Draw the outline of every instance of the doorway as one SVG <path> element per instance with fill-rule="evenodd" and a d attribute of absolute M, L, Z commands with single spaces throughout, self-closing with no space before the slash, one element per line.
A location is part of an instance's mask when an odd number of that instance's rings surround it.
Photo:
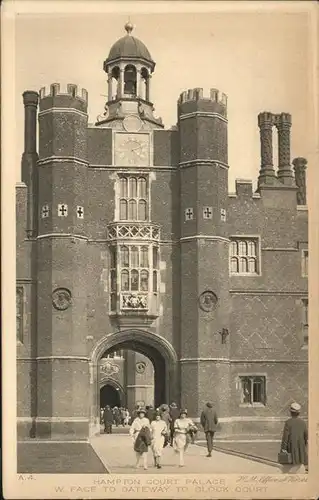
<path fill-rule="evenodd" d="M 121 402 L 120 393 L 119 389 L 109 384 L 107 384 L 100 388 L 100 408 L 104 408 L 108 405 L 112 408 L 116 406 L 119 407 L 121 406 Z"/>
<path fill-rule="evenodd" d="M 92 362 L 92 380 L 93 390 L 91 394 L 92 399 L 91 410 L 91 428 L 90 432 L 92 435 L 100 431 L 100 427 L 96 424 L 100 417 L 100 397 L 115 397 L 114 393 L 108 389 L 104 389 L 105 393 L 99 393 L 102 386 L 98 368 L 100 359 L 115 352 L 126 350 L 133 351 L 141 354 L 150 360 L 154 369 L 154 402 L 155 406 L 172 401 L 179 403 L 180 396 L 179 383 L 178 362 L 176 353 L 172 345 L 163 337 L 150 331 L 138 329 L 128 329 L 109 334 L 99 340 L 92 350 L 91 358 Z M 121 402 L 125 405 L 127 403 L 122 400 L 119 394 Z M 140 369 L 137 365 L 135 369 Z"/>

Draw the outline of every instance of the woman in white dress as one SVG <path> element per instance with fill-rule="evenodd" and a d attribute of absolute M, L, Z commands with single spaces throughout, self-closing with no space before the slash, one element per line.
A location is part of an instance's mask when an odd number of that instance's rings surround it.
<path fill-rule="evenodd" d="M 196 429 L 195 425 L 191 419 L 187 417 L 187 410 L 181 410 L 179 418 L 175 420 L 174 427 L 174 440 L 173 445 L 175 452 L 179 454 L 179 466 L 182 467 L 184 466 L 184 454 L 187 449 L 190 440 L 189 437 L 189 432 Z"/>
<path fill-rule="evenodd" d="M 161 418 L 161 414 L 158 410 L 155 415 L 155 419 L 151 423 L 152 449 L 155 465 L 160 470 L 161 466 L 160 460 L 161 458 L 165 440 L 165 436 L 168 436 L 168 428 L 166 422 Z"/>
<path fill-rule="evenodd" d="M 146 427 L 150 430 L 150 424 L 149 419 L 145 418 L 146 412 L 144 409 L 139 409 L 136 417 L 133 421 L 129 433 L 133 440 L 133 448 L 136 454 L 136 467 L 138 469 L 141 458 L 143 458 L 143 464 L 145 471 L 147 468 L 147 452 L 139 452 L 135 450 L 135 442 L 142 428 Z"/>

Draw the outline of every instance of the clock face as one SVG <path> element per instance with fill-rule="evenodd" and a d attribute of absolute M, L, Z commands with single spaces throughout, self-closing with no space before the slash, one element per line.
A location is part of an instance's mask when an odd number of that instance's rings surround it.
<path fill-rule="evenodd" d="M 118 133 L 115 137 L 115 164 L 118 166 L 148 166 L 149 164 L 150 149 L 149 140 L 149 134 L 130 134 Z"/>

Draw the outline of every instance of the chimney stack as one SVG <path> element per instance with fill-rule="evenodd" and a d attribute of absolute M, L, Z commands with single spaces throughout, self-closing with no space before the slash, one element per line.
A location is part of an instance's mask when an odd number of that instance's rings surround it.
<path fill-rule="evenodd" d="M 25 112 L 24 125 L 24 151 L 22 157 L 22 181 L 26 184 L 28 189 L 27 210 L 27 236 L 31 237 L 35 235 L 37 224 L 37 208 L 36 204 L 37 188 L 37 172 L 36 167 L 38 159 L 38 155 L 36 150 L 37 124 L 37 109 L 39 96 L 37 92 L 31 91 L 27 91 L 23 93 L 23 100 Z"/>
<path fill-rule="evenodd" d="M 258 183 L 258 187 L 262 184 L 274 184 L 275 178 L 275 171 L 273 165 L 273 150 L 272 137 L 274 121 L 274 115 L 269 112 L 263 112 L 258 115 L 258 124 L 260 131 L 261 157 L 261 166 L 259 174 Z"/>
<path fill-rule="evenodd" d="M 294 185 L 294 181 L 293 174 L 291 167 L 290 150 L 290 131 L 292 122 L 291 119 L 291 115 L 287 113 L 282 113 L 277 115 L 276 114 L 275 122 L 278 132 L 278 178 L 283 184 L 288 185 Z"/>
<path fill-rule="evenodd" d="M 307 205 L 306 184 L 306 177 L 307 159 L 300 157 L 294 159 L 292 163 L 293 163 L 295 175 L 295 180 L 297 187 L 297 205 Z"/>

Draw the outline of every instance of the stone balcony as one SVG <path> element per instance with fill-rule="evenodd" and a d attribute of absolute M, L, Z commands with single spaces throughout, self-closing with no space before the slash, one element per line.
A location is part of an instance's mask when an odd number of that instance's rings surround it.
<path fill-rule="evenodd" d="M 149 222 L 112 222 L 107 227 L 107 237 L 109 241 L 127 240 L 131 239 L 136 240 L 152 242 L 160 240 L 160 226 Z"/>

